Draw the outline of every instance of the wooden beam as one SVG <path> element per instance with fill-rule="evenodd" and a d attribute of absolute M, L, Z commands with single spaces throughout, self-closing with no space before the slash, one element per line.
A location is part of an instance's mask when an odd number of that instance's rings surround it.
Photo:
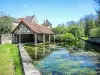
<path fill-rule="evenodd" d="M 21 43 L 21 34 L 19 34 L 19 43 Z"/>

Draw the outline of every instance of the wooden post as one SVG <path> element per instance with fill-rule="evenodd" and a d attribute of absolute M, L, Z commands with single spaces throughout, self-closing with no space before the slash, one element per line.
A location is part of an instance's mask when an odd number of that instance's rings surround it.
<path fill-rule="evenodd" d="M 15 43 L 15 34 L 12 34 L 12 43 Z"/>
<path fill-rule="evenodd" d="M 19 43 L 21 43 L 21 34 L 19 32 Z"/>
<path fill-rule="evenodd" d="M 51 41 L 51 35 L 49 33 L 49 44 Z"/>
<path fill-rule="evenodd" d="M 15 43 L 17 43 L 17 39 L 15 38 L 17 38 L 17 34 L 14 34 L 14 38 L 13 38 Z"/>
<path fill-rule="evenodd" d="M 37 34 L 35 32 L 35 46 L 37 43 Z"/>
<path fill-rule="evenodd" d="M 45 43 L 45 34 L 43 34 L 43 43 Z"/>
<path fill-rule="evenodd" d="M 55 42 L 55 34 L 54 36 L 54 44 Z"/>

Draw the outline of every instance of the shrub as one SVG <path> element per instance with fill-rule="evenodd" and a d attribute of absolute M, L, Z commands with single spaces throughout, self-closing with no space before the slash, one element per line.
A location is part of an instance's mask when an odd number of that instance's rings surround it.
<path fill-rule="evenodd" d="M 68 33 L 64 34 L 56 35 L 56 41 L 59 42 L 63 42 L 70 41 L 74 41 L 75 39 L 74 35 L 70 33 Z"/>
<path fill-rule="evenodd" d="M 91 29 L 90 33 L 90 37 L 100 37 L 100 28 L 95 28 Z"/>
<path fill-rule="evenodd" d="M 63 40 L 66 41 L 74 41 L 75 39 L 74 35 L 70 33 L 66 33 L 65 35 L 64 33 Z"/>
<path fill-rule="evenodd" d="M 58 42 L 62 42 L 63 40 L 63 35 L 65 34 L 58 34 L 60 35 L 56 35 L 55 40 Z"/>

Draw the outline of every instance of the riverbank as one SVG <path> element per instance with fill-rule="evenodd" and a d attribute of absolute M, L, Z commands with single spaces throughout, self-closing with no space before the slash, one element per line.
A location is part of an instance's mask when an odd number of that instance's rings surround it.
<path fill-rule="evenodd" d="M 85 37 L 81 37 L 78 39 L 80 39 L 87 42 L 92 43 L 90 44 L 100 45 L 100 38 L 98 37 L 88 37 L 90 38 Z"/>

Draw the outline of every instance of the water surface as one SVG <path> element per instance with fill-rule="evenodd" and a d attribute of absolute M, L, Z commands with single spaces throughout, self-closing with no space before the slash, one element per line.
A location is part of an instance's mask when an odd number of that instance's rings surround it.
<path fill-rule="evenodd" d="M 68 46 L 64 47 L 58 46 L 49 46 L 47 47 L 43 46 L 42 50 L 43 48 L 44 53 L 43 51 L 43 53 L 44 55 L 42 59 L 37 59 L 39 60 L 33 59 L 34 62 L 33 62 L 35 66 L 39 69 L 42 75 L 100 75 L 100 53 L 95 50 L 94 48 L 95 47 L 90 44 L 88 44 L 83 42 L 79 45 L 81 46 Z M 49 50 L 53 50 L 54 51 L 50 52 L 47 53 L 49 54 L 45 54 L 48 52 L 46 52 L 44 51 L 51 51 Z M 38 56 L 38 52 L 37 50 L 37 54 Z M 56 49 L 54 50 L 53 49 Z"/>

